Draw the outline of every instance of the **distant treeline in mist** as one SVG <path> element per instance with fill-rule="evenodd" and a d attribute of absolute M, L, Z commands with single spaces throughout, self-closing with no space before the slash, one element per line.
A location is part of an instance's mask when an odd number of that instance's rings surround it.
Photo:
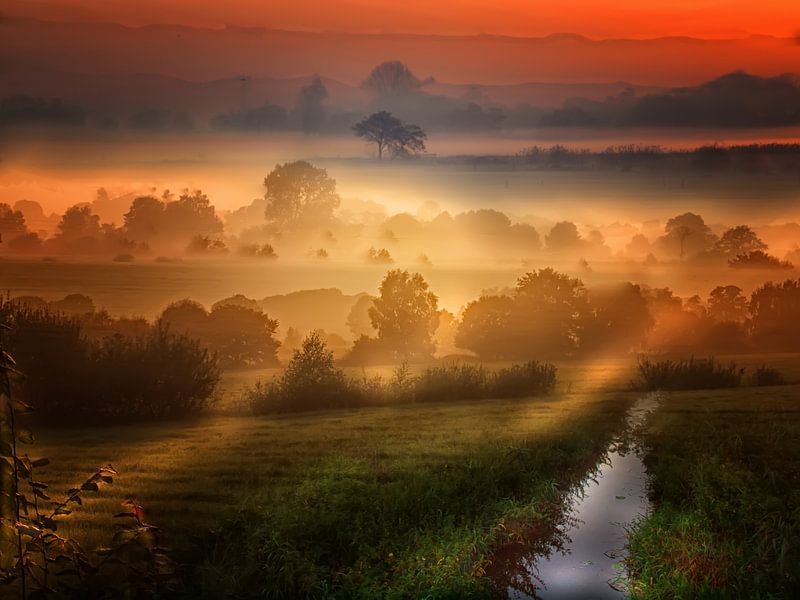
<path fill-rule="evenodd" d="M 402 62 L 392 61 L 377 65 L 351 93 L 334 101 L 323 79 L 315 75 L 296 85 L 295 101 L 288 104 L 269 97 L 248 98 L 248 78 L 242 78 L 240 99 L 232 106 L 220 106 L 220 99 L 203 102 L 205 109 L 194 113 L 183 104 L 170 105 L 169 94 L 162 94 L 159 104 L 120 108 L 91 109 L 72 102 L 17 93 L 0 99 L 0 127 L 36 125 L 81 127 L 88 129 L 137 131 L 150 134 L 204 130 L 243 132 L 276 132 L 295 131 L 310 134 L 349 134 L 353 126 L 372 112 L 389 111 L 432 132 L 484 132 L 552 127 L 674 127 L 739 128 L 791 126 L 800 124 L 800 79 L 794 74 L 764 77 L 736 71 L 696 86 L 643 91 L 632 86 L 604 99 L 577 97 L 565 100 L 561 106 L 554 108 L 534 94 L 512 106 L 493 101 L 481 85 L 468 86 L 460 96 L 431 92 L 436 80 L 419 78 Z M 217 103 L 216 112 L 208 117 L 208 107 Z M 149 85 L 161 85 L 157 79 Z M 203 94 L 202 86 L 194 94 Z"/>
<path fill-rule="evenodd" d="M 743 224 L 713 231 L 700 215 L 689 212 L 671 218 L 662 229 L 619 226 L 630 236 L 623 247 L 612 248 L 597 227 L 583 232 L 575 222 L 559 221 L 540 233 L 531 223 L 516 222 L 503 212 L 488 208 L 452 214 L 433 205 L 425 207 L 425 217 L 403 213 L 388 215 L 380 205 L 363 202 L 361 210 L 343 210 L 335 179 L 325 170 L 302 160 L 278 165 L 264 178 L 264 195 L 246 206 L 227 213 L 218 213 L 210 198 L 199 190 L 143 196 L 132 194 L 113 199 L 101 187 L 94 202 L 74 205 L 60 215 L 46 215 L 37 202 L 20 200 L 13 206 L 0 202 L 0 253 L 13 255 L 113 257 L 117 262 L 130 262 L 141 256 L 161 261 L 178 260 L 180 256 L 220 257 L 233 256 L 243 260 L 275 261 L 280 259 L 356 262 L 372 265 L 413 264 L 432 268 L 438 260 L 497 259 L 525 264 L 534 258 L 564 261 L 581 261 L 582 269 L 590 268 L 586 256 L 594 262 L 625 261 L 648 265 L 677 261 L 752 269 L 791 269 L 799 257 L 800 226 L 788 223 L 779 237 L 780 244 L 791 249 L 782 258 L 768 253 L 768 245 L 753 228 Z M 657 149 L 616 149 L 596 155 L 606 160 L 670 160 Z M 719 156 L 747 159 L 756 147 L 702 149 L 678 155 L 692 159 L 719 160 Z M 553 149 L 546 151 L 531 149 L 519 157 L 522 161 L 588 161 L 587 155 Z M 790 155 L 794 147 L 770 146 L 767 151 Z"/>

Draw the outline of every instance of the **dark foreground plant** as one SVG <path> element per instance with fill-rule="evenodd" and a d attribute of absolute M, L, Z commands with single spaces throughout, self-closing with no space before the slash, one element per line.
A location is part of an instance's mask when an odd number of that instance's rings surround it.
<path fill-rule="evenodd" d="M 3 493 L 0 497 L 0 584 L 16 592 L 23 599 L 57 597 L 91 598 L 152 597 L 175 582 L 175 567 L 164 548 L 159 545 L 157 528 L 145 522 L 143 508 L 129 499 L 123 503 L 124 511 L 116 515 L 120 523 L 109 547 L 88 552 L 75 540 L 58 533 L 60 521 L 71 515 L 82 504 L 84 493 L 99 491 L 101 485 L 112 483 L 117 473 L 110 465 L 99 469 L 79 485 L 69 490 L 63 499 L 55 500 L 50 495 L 49 486 L 35 476 L 36 470 L 50 463 L 46 458 L 32 459 L 18 448 L 18 444 L 33 444 L 34 436 L 30 429 L 21 424 L 21 418 L 32 412 L 32 407 L 12 396 L 12 378 L 23 376 L 16 370 L 16 361 L 0 345 L 0 476 Z"/>
<path fill-rule="evenodd" d="M 216 358 L 194 340 L 171 332 L 163 325 L 157 324 L 142 334 L 133 336 L 116 334 L 93 341 L 86 338 L 77 320 L 43 309 L 0 300 L 0 319 L 13 327 L 6 335 L 6 347 L 15 357 L 26 376 L 19 386 L 19 396 L 37 407 L 37 419 L 60 423 L 78 422 L 82 423 L 183 417 L 200 412 L 210 404 L 220 373 Z"/>

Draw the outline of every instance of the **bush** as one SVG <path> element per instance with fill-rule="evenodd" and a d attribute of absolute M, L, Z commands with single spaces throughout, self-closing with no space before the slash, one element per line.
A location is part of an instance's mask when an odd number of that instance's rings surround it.
<path fill-rule="evenodd" d="M 699 359 L 692 357 L 687 360 L 672 361 L 672 360 L 655 361 L 645 358 L 640 358 L 638 363 L 639 379 L 638 389 L 650 391 L 661 390 L 692 390 L 737 387 L 741 385 L 742 373 L 733 362 L 725 366 L 712 357 Z"/>
<path fill-rule="evenodd" d="M 342 370 L 335 367 L 333 355 L 328 349 L 320 332 L 313 332 L 303 342 L 301 348 L 295 351 L 282 376 L 266 384 L 260 382 L 253 388 L 245 392 L 245 401 L 255 413 L 312 410 L 344 407 L 354 405 L 359 394 L 353 392 L 351 384 Z"/>
<path fill-rule="evenodd" d="M 786 382 L 782 374 L 776 369 L 763 365 L 755 370 L 749 379 L 750 383 L 755 386 L 765 386 L 784 385 Z"/>
<path fill-rule="evenodd" d="M 20 371 L 25 373 L 20 393 L 28 402 L 37 405 L 39 418 L 61 423 L 75 422 L 83 423 L 179 417 L 199 412 L 210 404 L 220 373 L 216 358 L 192 339 L 169 332 L 166 327 L 156 326 L 137 336 L 116 334 L 92 341 L 85 336 L 78 320 L 43 308 L 32 308 L 14 302 L 0 302 L 0 321 L 8 325 L 6 345 L 17 361 Z"/>
<path fill-rule="evenodd" d="M 396 369 L 391 379 L 385 381 L 379 377 L 348 378 L 341 369 L 335 368 L 332 356 L 319 333 L 313 333 L 303 343 L 301 348 L 297 350 L 282 376 L 267 383 L 260 382 L 245 392 L 243 400 L 255 414 L 338 408 L 408 402 L 433 402 L 467 400 L 490 398 L 514 398 L 541 395 L 553 391 L 556 381 L 556 367 L 533 361 L 492 372 L 481 365 L 467 364 L 455 364 L 426 368 L 419 376 L 412 376 L 406 363 Z"/>

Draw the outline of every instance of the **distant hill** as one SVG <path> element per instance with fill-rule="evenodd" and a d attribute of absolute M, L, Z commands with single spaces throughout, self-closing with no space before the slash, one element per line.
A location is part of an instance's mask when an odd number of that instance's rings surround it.
<path fill-rule="evenodd" d="M 147 72 L 195 82 L 223 80 L 235 81 L 242 73 L 255 78 L 293 79 L 317 73 L 356 86 L 374 65 L 386 60 L 403 60 L 422 78 L 431 75 L 444 82 L 496 85 L 536 81 L 564 83 L 633 81 L 646 86 L 671 86 L 695 84 L 738 69 L 759 75 L 772 75 L 796 70 L 800 55 L 800 47 L 793 39 L 759 36 L 736 39 L 703 39 L 672 37 L 641 40 L 623 39 L 594 40 L 569 34 L 533 37 L 320 33 L 233 27 L 204 29 L 173 25 L 133 27 L 104 23 L 63 23 L 5 16 L 0 23 L 0 53 L 3 69 L 12 65 L 40 71 L 135 75 Z"/>

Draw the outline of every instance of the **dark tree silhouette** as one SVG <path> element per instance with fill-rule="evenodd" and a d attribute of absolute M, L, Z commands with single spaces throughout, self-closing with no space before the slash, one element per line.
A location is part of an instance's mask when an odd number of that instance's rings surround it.
<path fill-rule="evenodd" d="M 353 126 L 353 130 L 356 136 L 364 139 L 377 145 L 379 159 L 383 158 L 384 152 L 389 151 L 393 157 L 408 156 L 426 151 L 425 144 L 426 134 L 418 125 L 406 124 L 385 110 L 371 115 Z"/>
<path fill-rule="evenodd" d="M 776 257 L 760 250 L 743 253 L 728 261 L 730 267 L 742 269 L 793 269 L 793 264 L 787 261 L 783 261 Z"/>
<path fill-rule="evenodd" d="M 741 225 L 725 231 L 719 240 L 715 245 L 716 249 L 725 255 L 731 257 L 746 253 L 757 251 L 766 251 L 768 248 L 767 244 L 763 242 L 749 226 Z"/>
<path fill-rule="evenodd" d="M 265 210 L 265 217 L 272 224 L 280 228 L 295 227 L 302 224 L 327 223 L 332 219 L 333 211 L 340 205 L 340 198 L 336 190 L 336 180 L 330 177 L 325 169 L 315 167 L 306 161 L 296 161 L 276 166 L 263 181 L 266 189 L 265 198 L 268 203 Z"/>
<path fill-rule="evenodd" d="M 780 284 L 770 282 L 759 288 L 752 294 L 749 306 L 752 317 L 752 332 L 753 340 L 760 349 L 771 351 L 795 351 L 800 350 L 800 321 L 797 317 L 800 313 L 800 279 L 796 280 L 788 280 Z"/>
<path fill-rule="evenodd" d="M 717 242 L 717 238 L 706 224 L 701 216 L 696 214 L 688 212 L 672 218 L 665 225 L 665 235 L 659 238 L 659 243 L 666 252 L 681 259 L 707 251 Z"/>
<path fill-rule="evenodd" d="M 748 302 L 740 287 L 733 285 L 715 287 L 710 293 L 708 301 L 708 314 L 715 322 L 731 322 L 742 323 L 748 318 Z"/>
<path fill-rule="evenodd" d="M 399 96 L 417 91 L 424 83 L 415 76 L 406 65 L 399 61 L 387 61 L 373 68 L 368 77 L 362 82 L 361 87 L 376 94 L 380 97 L 386 97 Z"/>
<path fill-rule="evenodd" d="M 325 111 L 323 106 L 323 102 L 328 96 L 328 92 L 321 79 L 318 75 L 314 75 L 310 83 L 302 87 L 300 93 L 298 101 L 297 109 L 299 113 L 302 128 L 305 133 L 312 133 L 320 131 L 325 121 Z"/>

